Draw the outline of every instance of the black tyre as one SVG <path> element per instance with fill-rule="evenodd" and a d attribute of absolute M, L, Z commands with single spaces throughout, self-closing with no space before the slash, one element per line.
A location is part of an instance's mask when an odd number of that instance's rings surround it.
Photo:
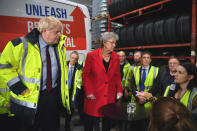
<path fill-rule="evenodd" d="M 120 48 L 122 46 L 120 42 L 120 28 L 118 28 L 113 31 L 119 36 L 119 40 L 117 42 L 117 46 L 115 47 Z"/>
<path fill-rule="evenodd" d="M 111 0 L 111 2 L 108 6 L 109 12 L 111 18 L 115 16 L 115 11 L 114 13 L 115 7 L 115 0 Z"/>
<path fill-rule="evenodd" d="M 187 42 L 191 42 L 191 17 L 188 15 L 183 15 L 179 17 L 178 16 L 177 23 L 177 28 L 178 38 L 178 42 L 184 43 Z"/>
<path fill-rule="evenodd" d="M 116 16 L 118 16 L 122 14 L 121 4 L 121 0 L 117 0 L 116 3 L 116 7 L 115 8 L 116 12 Z"/>
<path fill-rule="evenodd" d="M 120 30 L 120 42 L 122 47 L 126 47 L 127 45 L 127 34 L 126 36 L 127 32 L 127 27 L 122 27 Z"/>
<path fill-rule="evenodd" d="M 140 8 L 142 8 L 144 5 L 144 0 L 135 0 L 135 5 L 137 9 Z"/>
<path fill-rule="evenodd" d="M 120 13 L 123 14 L 127 12 L 127 0 L 120 0 Z"/>
<path fill-rule="evenodd" d="M 136 42 L 138 46 L 143 45 L 145 44 L 144 35 L 144 23 L 140 23 L 142 24 L 137 25 L 135 32 L 136 36 L 135 39 L 136 37 Z"/>
<path fill-rule="evenodd" d="M 127 0 L 126 4 L 127 3 L 126 9 L 127 7 L 127 12 L 129 12 L 136 9 L 135 2 L 135 0 Z"/>
<path fill-rule="evenodd" d="M 151 21 L 151 22 L 146 23 L 144 29 L 144 36 L 146 44 L 150 45 L 155 44 L 155 42 L 153 34 L 153 30 L 154 22 Z"/>
<path fill-rule="evenodd" d="M 153 31 L 154 37 L 156 44 L 165 44 L 166 42 L 164 35 L 164 20 L 162 19 L 160 20 L 155 21 Z"/>
<path fill-rule="evenodd" d="M 137 25 L 134 24 L 132 25 L 130 25 L 127 30 L 127 36 L 128 46 L 136 46 L 135 32 L 135 26 Z"/>
<path fill-rule="evenodd" d="M 114 3 L 113 9 L 113 13 L 114 13 L 113 17 L 118 16 L 119 12 L 119 0 L 114 0 L 114 1 L 113 5 Z"/>
<path fill-rule="evenodd" d="M 178 40 L 176 27 L 177 21 L 177 16 L 172 16 L 174 17 L 171 17 L 167 19 L 166 20 L 164 26 L 164 30 L 165 34 L 164 34 L 166 38 L 168 43 L 176 43 Z"/>

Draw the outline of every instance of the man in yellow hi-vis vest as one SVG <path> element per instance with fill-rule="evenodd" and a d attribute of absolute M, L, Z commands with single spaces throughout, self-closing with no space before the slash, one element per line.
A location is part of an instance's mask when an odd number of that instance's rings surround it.
<path fill-rule="evenodd" d="M 3 129 L 7 131 L 19 131 L 20 129 L 20 123 L 18 123 L 18 121 L 14 115 L 10 113 L 10 95 L 8 86 L 6 84 L 0 76 L 0 119 L 1 129 Z M 8 125 L 9 123 L 9 127 Z"/>
<path fill-rule="evenodd" d="M 126 76 L 131 79 L 130 81 L 129 87 L 127 87 L 127 90 L 130 91 L 131 97 L 131 101 L 137 103 L 137 109 L 139 109 L 142 111 L 141 115 L 143 115 L 147 114 L 151 106 L 150 102 L 147 102 L 145 97 L 143 96 L 144 94 L 144 92 L 148 92 L 153 86 L 153 85 L 156 80 L 158 74 L 159 68 L 154 66 L 150 65 L 151 61 L 151 53 L 147 51 L 143 52 L 142 53 L 141 66 L 137 66 L 133 67 L 132 73 L 128 73 L 132 76 Z M 146 130 L 146 129 L 148 122 L 147 120 L 144 124 L 144 120 L 139 122 L 137 122 L 135 128 L 137 125 L 137 130 Z M 127 81 L 126 83 L 128 83 Z"/>
<path fill-rule="evenodd" d="M 67 131 L 71 131 L 70 125 L 71 119 L 72 114 L 74 113 L 74 109 L 75 109 L 78 103 L 77 102 L 77 98 L 82 87 L 82 71 L 83 67 L 82 65 L 78 63 L 79 55 L 77 51 L 73 51 L 70 55 L 70 59 L 71 60 L 67 61 L 67 63 L 69 70 L 68 75 L 69 91 L 69 96 L 70 100 L 69 100 L 70 102 L 71 114 L 70 114 L 66 112 L 65 126 L 66 130 Z"/>
<path fill-rule="evenodd" d="M 126 59 L 126 56 L 124 51 L 119 51 L 118 53 L 120 60 L 120 65 L 121 79 L 121 83 L 123 88 L 124 88 L 126 76 L 131 65 L 130 64 Z"/>
<path fill-rule="evenodd" d="M 123 88 L 123 100 L 126 101 L 127 101 L 128 98 L 127 97 L 128 95 L 124 93 L 128 93 L 125 91 L 125 82 L 127 74 L 129 71 L 129 70 L 131 67 L 130 63 L 127 61 L 125 52 L 123 51 L 119 51 L 118 53 L 120 60 L 120 66 L 121 80 L 121 84 Z"/>
<path fill-rule="evenodd" d="M 11 105 L 10 109 L 13 114 L 19 119 L 24 126 L 24 130 L 28 131 L 41 129 L 43 131 L 57 131 L 59 127 L 59 118 L 60 114 L 59 111 L 62 106 L 67 109 L 68 112 L 70 112 L 69 102 L 68 85 L 68 68 L 66 64 L 66 49 L 64 44 L 66 40 L 66 36 L 62 35 L 62 23 L 55 17 L 50 16 L 48 17 L 41 18 L 38 24 L 38 28 L 33 29 L 31 32 L 24 37 L 22 37 L 9 41 L 2 53 L 0 59 L 0 75 L 4 80 L 8 86 L 11 91 L 10 94 Z"/>

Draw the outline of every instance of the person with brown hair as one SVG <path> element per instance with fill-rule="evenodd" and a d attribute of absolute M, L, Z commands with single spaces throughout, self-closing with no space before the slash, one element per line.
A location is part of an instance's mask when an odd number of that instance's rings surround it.
<path fill-rule="evenodd" d="M 132 66 L 140 66 L 141 64 L 141 62 L 142 52 L 138 50 L 134 52 L 133 59 Z"/>
<path fill-rule="evenodd" d="M 149 131 L 196 131 L 197 129 L 192 120 L 192 116 L 190 112 L 182 103 L 175 99 L 171 97 L 160 97 L 159 99 L 154 102 L 153 101 L 152 107 L 150 111 L 150 116 Z"/>
<path fill-rule="evenodd" d="M 170 56 L 168 60 L 168 65 L 164 65 L 160 67 L 157 79 L 157 82 L 149 92 L 150 94 L 151 92 L 153 96 L 163 96 L 167 86 L 173 83 L 174 81 L 174 77 L 176 72 L 176 68 L 180 63 L 179 59 L 175 56 Z"/>
<path fill-rule="evenodd" d="M 185 105 L 192 113 L 195 118 L 197 115 L 197 82 L 196 84 L 197 78 L 197 69 L 194 64 L 190 63 L 184 63 L 182 64 L 181 64 L 176 68 L 175 79 L 174 78 L 175 85 L 172 84 L 167 87 L 165 92 L 164 95 L 164 96 L 173 97 L 175 98 Z"/>
<path fill-rule="evenodd" d="M 194 64 L 190 63 L 182 63 L 176 67 L 176 71 L 174 81 L 175 82 L 168 86 L 167 87 L 164 94 L 165 97 L 172 97 L 178 100 L 182 103 L 192 112 L 192 116 L 197 120 L 197 82 L 196 84 L 197 78 L 197 69 Z M 151 93 L 147 93 L 143 95 L 147 100 L 151 100 L 153 98 Z"/>

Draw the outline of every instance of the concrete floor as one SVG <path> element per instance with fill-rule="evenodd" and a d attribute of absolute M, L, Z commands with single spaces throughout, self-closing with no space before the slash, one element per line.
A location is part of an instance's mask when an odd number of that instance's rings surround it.
<path fill-rule="evenodd" d="M 71 124 L 71 131 L 84 131 L 84 126 L 82 125 L 77 126 L 73 124 L 76 123 L 78 120 L 79 122 L 79 116 L 77 112 L 77 110 L 73 116 L 72 115 Z M 63 117 L 61 117 L 60 126 L 60 130 L 58 131 L 65 131 L 64 126 L 65 122 L 65 118 Z M 115 127 L 110 130 L 111 131 L 119 131 L 118 127 Z M 100 126 L 100 130 L 96 130 L 98 131 L 102 131 L 101 128 L 101 123 L 99 124 Z M 94 131 L 96 131 L 95 129 Z"/>
<path fill-rule="evenodd" d="M 71 122 L 71 131 L 84 131 L 84 129 L 83 125 L 79 125 L 79 126 L 74 125 L 74 123 L 76 123 L 79 119 L 79 115 L 78 114 L 74 114 L 72 117 Z M 60 124 L 60 131 L 65 131 L 64 127 L 65 123 L 65 118 L 63 117 L 61 117 Z"/>

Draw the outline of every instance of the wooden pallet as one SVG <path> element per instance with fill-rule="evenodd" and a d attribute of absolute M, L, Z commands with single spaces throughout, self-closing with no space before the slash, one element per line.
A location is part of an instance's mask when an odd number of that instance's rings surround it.
<path fill-rule="evenodd" d="M 95 44 L 100 43 L 100 40 L 93 40 L 92 43 Z"/>
<path fill-rule="evenodd" d="M 96 21 L 102 18 L 108 18 L 108 14 L 109 15 L 107 12 L 106 14 L 102 14 L 94 17 L 94 18 L 91 19 L 92 23 L 94 21 Z"/>

